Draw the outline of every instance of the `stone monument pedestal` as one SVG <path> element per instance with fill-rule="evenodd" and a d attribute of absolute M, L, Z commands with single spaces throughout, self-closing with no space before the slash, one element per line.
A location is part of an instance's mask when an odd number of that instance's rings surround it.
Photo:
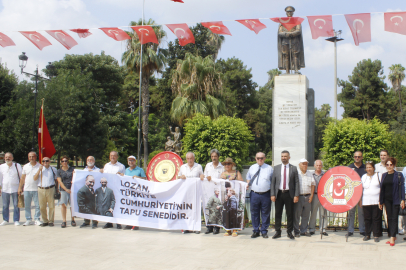
<path fill-rule="evenodd" d="M 314 162 L 314 90 L 309 88 L 309 82 L 306 76 L 294 74 L 275 76 L 275 85 L 273 93 L 273 131 L 272 142 L 273 165 L 281 164 L 281 152 L 285 150 L 289 151 L 291 156 L 290 163 L 293 165 L 298 166 L 300 158 L 306 158 L 309 162 L 309 166 L 312 166 Z"/>

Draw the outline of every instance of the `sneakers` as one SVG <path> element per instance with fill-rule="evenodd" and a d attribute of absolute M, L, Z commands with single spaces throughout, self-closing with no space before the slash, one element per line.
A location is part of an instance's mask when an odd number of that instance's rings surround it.
<path fill-rule="evenodd" d="M 33 224 L 31 220 L 27 220 L 23 225 L 24 226 L 29 226 Z"/>
<path fill-rule="evenodd" d="M 0 226 L 4 226 L 8 224 L 8 222 L 4 220 L 4 221 L 0 223 Z"/>
<path fill-rule="evenodd" d="M 20 226 L 20 223 L 17 221 L 15 221 L 14 224 L 16 226 Z"/>
<path fill-rule="evenodd" d="M 41 220 L 36 220 L 35 223 L 35 225 L 39 226 L 44 222 L 39 221 Z"/>

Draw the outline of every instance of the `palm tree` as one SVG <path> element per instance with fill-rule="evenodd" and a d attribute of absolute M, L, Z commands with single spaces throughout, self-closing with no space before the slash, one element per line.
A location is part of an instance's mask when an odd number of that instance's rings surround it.
<path fill-rule="evenodd" d="M 405 68 L 400 64 L 394 64 L 388 69 L 390 69 L 390 73 L 388 77 L 391 82 L 392 85 L 394 90 L 398 92 L 399 96 L 399 101 L 400 111 L 402 114 L 401 95 L 401 84 L 402 82 L 405 78 Z"/>
<path fill-rule="evenodd" d="M 172 76 L 172 91 L 178 94 L 172 103 L 171 114 L 172 119 L 178 122 L 182 126 L 185 119 L 193 117 L 195 114 L 200 113 L 204 115 L 209 115 L 212 119 L 216 118 L 226 111 L 225 103 L 220 99 L 222 95 L 222 81 L 221 74 L 215 70 L 215 63 L 212 57 L 208 56 L 204 58 L 187 53 L 184 60 L 178 60 L 177 67 Z"/>
<path fill-rule="evenodd" d="M 279 69 L 275 68 L 275 69 L 270 70 L 266 73 L 268 73 L 268 79 L 267 86 L 272 89 L 274 88 L 275 81 L 275 77 L 280 75 L 282 73 Z"/>
<path fill-rule="evenodd" d="M 159 72 L 163 69 L 167 62 L 167 57 L 168 53 L 166 49 L 159 48 L 159 44 L 152 43 L 148 43 L 141 46 L 140 40 L 134 30 L 126 33 L 132 38 L 127 40 L 126 50 L 122 56 L 122 63 L 124 63 L 130 73 L 140 73 L 141 47 L 142 47 L 142 76 L 141 80 L 142 84 L 141 94 L 142 98 L 142 128 L 144 147 L 144 167 L 147 167 L 148 157 L 148 119 L 149 101 L 150 97 L 149 92 L 149 77 L 155 72 Z M 154 26 L 153 28 L 159 43 L 166 37 L 166 33 L 162 28 L 162 26 Z M 144 21 L 144 25 L 154 25 L 155 21 L 151 19 Z M 134 26 L 142 25 L 142 19 L 137 22 L 132 21 L 129 25 Z"/>
<path fill-rule="evenodd" d="M 214 60 L 216 59 L 221 48 L 225 40 L 225 37 L 222 35 L 220 35 L 213 33 L 209 30 L 207 31 L 206 42 L 207 44 L 216 48 L 216 52 L 213 54 L 213 58 Z"/>

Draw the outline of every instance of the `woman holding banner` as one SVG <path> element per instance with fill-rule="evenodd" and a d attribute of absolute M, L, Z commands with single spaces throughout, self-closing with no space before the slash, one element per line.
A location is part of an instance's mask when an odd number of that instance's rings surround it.
<path fill-rule="evenodd" d="M 390 157 L 386 162 L 387 173 L 384 173 L 382 176 L 379 203 L 379 208 L 382 210 L 384 204 L 386 210 L 388 222 L 388 232 L 391 240 L 385 243 L 391 246 L 395 246 L 396 235 L 398 228 L 398 218 L 400 206 L 403 210 L 405 207 L 405 180 L 402 173 L 398 172 L 394 170 L 396 165 L 396 158 Z"/>
<path fill-rule="evenodd" d="M 63 221 L 61 225 L 62 229 L 66 227 L 66 223 L 67 205 L 70 204 L 70 199 L 72 180 L 74 171 L 74 167 L 70 167 L 69 164 L 69 159 L 66 155 L 61 158 L 61 168 L 57 170 L 57 180 L 60 186 L 61 198 L 60 203 L 61 201 L 62 206 L 61 208 Z M 71 210 L 71 226 L 76 226 L 76 222 L 75 221 L 73 216 L 72 218 L 72 208 Z"/>
<path fill-rule="evenodd" d="M 380 182 L 381 182 L 379 174 L 375 173 L 375 169 L 374 162 L 370 161 L 365 162 L 366 168 L 367 173 L 363 175 L 361 179 L 363 188 L 362 203 L 362 207 L 364 214 L 365 226 L 366 234 L 363 239 L 365 241 L 369 240 L 372 232 L 373 232 L 374 240 L 375 242 L 379 242 L 380 228 L 380 224 L 382 221 L 382 212 L 379 207 Z"/>

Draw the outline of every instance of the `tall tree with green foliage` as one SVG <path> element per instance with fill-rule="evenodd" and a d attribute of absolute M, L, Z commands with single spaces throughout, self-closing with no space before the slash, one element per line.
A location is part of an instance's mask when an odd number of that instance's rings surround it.
<path fill-rule="evenodd" d="M 405 78 L 405 68 L 400 64 L 395 64 L 390 67 L 389 66 L 390 72 L 388 78 L 390 81 L 393 87 L 394 91 L 398 93 L 399 97 L 399 110 L 402 114 L 402 107 L 401 98 L 402 100 L 401 93 L 401 84 L 402 82 Z"/>
<path fill-rule="evenodd" d="M 338 85 L 342 87 L 342 92 L 338 96 L 338 100 L 342 103 L 341 105 L 344 109 L 343 117 L 351 117 L 359 119 L 365 119 L 370 120 L 376 117 L 383 121 L 387 121 L 388 109 L 389 111 L 388 104 L 387 93 L 388 87 L 384 81 L 385 77 L 383 74 L 383 67 L 380 60 L 377 60 L 366 59 L 360 61 L 354 69 L 351 76 L 349 76 L 349 81 L 339 80 Z"/>
<path fill-rule="evenodd" d="M 166 64 L 168 54 L 166 49 L 159 48 L 159 44 L 148 43 L 141 46 L 141 42 L 134 30 L 126 33 L 132 38 L 127 41 L 127 47 L 122 56 L 122 61 L 130 73 L 139 73 L 142 66 L 142 90 L 141 88 L 142 96 L 142 128 L 144 148 L 144 167 L 147 167 L 148 157 L 148 127 L 149 101 L 150 97 L 149 88 L 149 78 L 156 72 L 160 72 Z M 161 26 L 154 26 L 153 29 L 159 43 L 166 37 L 166 33 Z M 143 25 L 142 19 L 137 22 L 132 21 L 129 25 L 134 26 Z M 155 21 L 151 19 L 144 22 L 144 25 L 156 25 Z M 141 47 L 143 47 L 142 54 L 142 60 L 141 57 Z"/>
<path fill-rule="evenodd" d="M 13 90 L 17 87 L 18 83 L 18 79 L 14 72 L 9 70 L 4 64 L 0 63 L 0 94 L 1 92 L 0 99 L 0 107 L 5 106 L 12 96 L 12 94 Z"/>
<path fill-rule="evenodd" d="M 388 125 L 375 118 L 369 121 L 365 120 L 360 120 L 352 118 L 346 118 L 344 119 L 330 122 L 325 130 L 323 139 L 324 145 L 322 149 L 320 150 L 324 152 L 323 160 L 325 167 L 332 167 L 342 165 L 346 166 L 353 162 L 353 153 L 358 150 L 363 151 L 363 160 L 373 160 L 375 163 L 380 162 L 379 154 L 381 149 L 389 149 L 391 142 L 391 136 Z"/>
<path fill-rule="evenodd" d="M 216 65 L 216 70 L 222 74 L 223 88 L 223 99 L 227 108 L 227 114 L 231 116 L 235 115 L 239 118 L 243 118 L 245 114 L 247 114 L 250 109 L 258 107 L 258 101 L 256 97 L 257 91 L 255 90 L 258 85 L 252 81 L 252 69 L 248 69 L 240 59 L 233 57 L 234 58 L 222 59 L 217 60 Z"/>
<path fill-rule="evenodd" d="M 317 158 L 321 158 L 320 153 L 321 150 L 323 146 L 323 138 L 324 132 L 327 126 L 333 119 L 334 118 L 330 117 L 331 106 L 328 104 L 323 104 L 320 109 L 316 108 L 315 109 L 315 157 Z"/>
<path fill-rule="evenodd" d="M 183 143 L 183 148 L 182 153 L 185 154 L 189 151 L 195 152 L 196 157 L 196 161 L 204 166 L 206 163 L 210 162 L 210 150 L 214 148 L 219 150 L 221 154 L 220 161 L 222 161 L 227 157 L 231 157 L 237 165 L 237 167 L 241 170 L 242 165 L 246 162 L 249 154 L 249 143 L 254 139 L 249 128 L 243 120 L 235 117 L 223 116 L 213 120 L 208 116 L 203 116 L 202 114 L 198 114 L 188 121 L 184 126 L 185 135 L 182 141 Z"/>
<path fill-rule="evenodd" d="M 172 77 L 172 88 L 173 92 L 177 93 L 177 97 L 172 101 L 171 114 L 172 119 L 182 126 L 184 123 L 185 119 L 191 118 L 198 113 L 209 116 L 213 119 L 218 117 L 225 112 L 225 105 L 221 99 L 222 93 L 222 75 L 217 71 L 213 59 L 209 56 L 204 58 L 187 53 L 184 60 L 179 60 L 177 68 Z"/>

